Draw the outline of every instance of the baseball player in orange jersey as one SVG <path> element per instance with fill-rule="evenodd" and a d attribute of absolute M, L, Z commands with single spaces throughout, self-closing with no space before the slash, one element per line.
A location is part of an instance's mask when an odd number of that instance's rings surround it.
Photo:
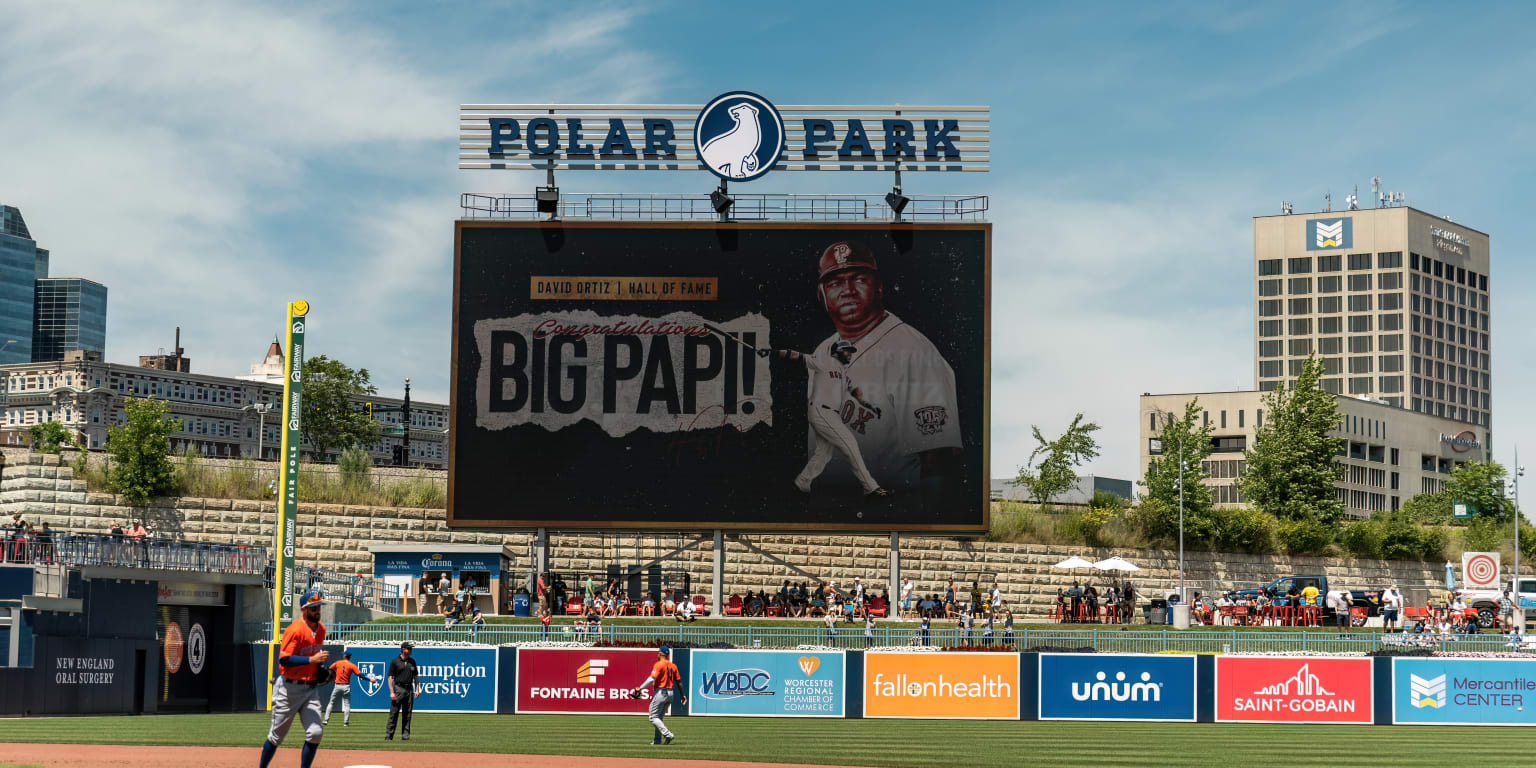
<path fill-rule="evenodd" d="M 859 385 L 860 397 L 848 396 L 834 408 L 836 416 L 851 432 L 865 466 L 863 470 L 842 456 L 832 455 L 823 475 L 822 486 L 849 485 L 853 479 L 866 486 L 865 471 L 883 488 L 894 493 L 920 489 L 942 499 L 941 488 L 960 474 L 961 436 L 954 371 L 928 338 L 885 308 L 884 286 L 874 254 L 862 242 L 840 241 L 825 247 L 818 262 L 818 294 L 836 330 L 811 353 L 818 358 L 851 345 L 843 372 Z"/>
<path fill-rule="evenodd" d="M 331 666 L 335 674 L 334 685 L 330 699 L 326 708 L 322 724 L 328 724 L 329 718 L 336 707 L 338 700 L 342 703 L 343 725 L 348 727 L 350 718 L 351 690 L 351 679 L 353 675 L 359 675 L 371 681 L 376 680 L 377 676 L 362 672 L 351 660 L 351 652 L 344 652 L 341 660 Z"/>
<path fill-rule="evenodd" d="M 319 591 L 310 591 L 300 598 L 301 617 L 286 627 L 280 641 L 278 662 L 280 672 L 273 684 L 270 730 L 261 752 L 260 767 L 267 768 L 297 715 L 305 727 L 305 741 L 301 754 L 301 768 L 310 768 L 323 735 L 323 721 L 318 688 L 325 671 L 322 666 L 330 656 L 322 648 L 327 630 L 320 621 L 320 608 L 326 601 Z"/>
<path fill-rule="evenodd" d="M 805 363 L 809 377 L 808 420 L 814 439 L 812 450 L 805 466 L 795 479 L 795 485 L 801 492 L 810 493 L 813 483 L 836 453 L 843 455 L 860 483 L 865 494 L 871 498 L 888 495 L 867 469 L 854 436 L 838 416 L 846 398 L 851 398 L 880 418 L 880 408 L 865 401 L 860 387 L 847 376 L 846 367 L 855 348 L 848 342 L 839 342 L 830 348 L 826 357 L 808 355 L 792 350 L 773 350 L 778 357 Z M 759 355 L 766 356 L 767 350 L 761 350 Z"/>
<path fill-rule="evenodd" d="M 639 686 L 631 690 L 631 696 L 638 699 L 646 686 L 653 686 L 653 695 L 650 701 L 648 717 L 654 728 L 652 745 L 671 744 L 676 735 L 665 727 L 663 719 L 672 703 L 675 691 L 681 704 L 686 705 L 688 700 L 680 679 L 678 668 L 670 659 L 670 648 L 661 645 L 658 649 L 658 658 L 649 677 Z"/>

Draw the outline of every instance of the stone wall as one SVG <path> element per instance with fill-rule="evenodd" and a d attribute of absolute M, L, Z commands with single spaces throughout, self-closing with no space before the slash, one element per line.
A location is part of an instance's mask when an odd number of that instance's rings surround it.
<path fill-rule="evenodd" d="M 57 456 L 7 453 L 8 463 L 0 474 L 0 508 L 6 516 L 19 511 L 38 526 L 44 521 L 61 530 L 107 531 L 114 521 L 144 519 L 157 535 L 220 543 L 271 544 L 273 502 L 186 498 L 160 499 L 145 509 L 125 506 L 115 494 L 90 493 Z M 1075 554 L 1093 561 L 1116 554 L 1144 568 L 1130 577 L 1145 596 L 1168 591 L 1177 583 L 1177 553 L 1163 550 L 1109 550 L 908 536 L 901 538 L 902 569 L 921 593 L 941 592 L 947 579 L 981 578 L 984 586 L 994 578 L 1018 614 L 1040 616 L 1047 611 L 1057 589 L 1081 579 L 1102 585 L 1109 580 L 1102 573 L 1052 570 L 1051 565 Z M 532 567 L 531 535 L 448 530 L 442 510 L 301 504 L 299 518 L 299 562 L 345 573 L 371 573 L 370 545 L 435 544 L 507 545 L 515 555 L 514 567 L 523 572 Z M 816 577 L 850 583 L 856 575 L 878 590 L 887 586 L 889 541 L 885 536 L 755 535 L 727 538 L 726 594 L 778 587 L 784 579 L 807 580 L 804 576 L 746 547 L 745 542 Z M 1416 603 L 1443 584 L 1442 563 L 1188 552 L 1186 558 L 1186 584 L 1199 589 L 1255 585 L 1285 574 L 1323 574 L 1345 588 L 1381 587 L 1394 582 Z M 696 542 L 662 564 L 665 573 L 690 573 L 696 594 L 709 594 L 712 578 L 711 540 L 678 534 L 667 536 L 552 535 L 550 568 L 559 572 L 602 573 L 610 562 L 634 566 L 692 539 Z"/>

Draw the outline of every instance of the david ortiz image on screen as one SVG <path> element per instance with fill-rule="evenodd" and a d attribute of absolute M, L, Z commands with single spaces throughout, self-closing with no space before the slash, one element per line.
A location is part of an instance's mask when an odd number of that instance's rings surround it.
<path fill-rule="evenodd" d="M 933 343 L 922 333 L 886 308 L 884 286 L 875 254 L 862 242 L 843 240 L 824 247 L 817 264 L 818 294 L 835 330 L 806 355 L 796 357 L 807 362 L 808 463 L 794 482 L 798 489 L 813 494 L 863 495 L 875 503 L 921 490 L 923 499 L 942 500 L 946 486 L 958 482 L 963 465 L 954 371 Z M 871 494 L 870 478 L 880 490 Z M 861 460 L 868 473 L 855 468 Z"/>

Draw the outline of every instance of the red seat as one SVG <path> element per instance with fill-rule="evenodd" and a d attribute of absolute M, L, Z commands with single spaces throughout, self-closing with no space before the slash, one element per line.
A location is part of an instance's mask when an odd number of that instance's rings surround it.
<path fill-rule="evenodd" d="M 695 613 L 698 615 L 707 615 L 706 600 L 702 595 L 694 595 L 692 599 L 695 609 Z"/>
<path fill-rule="evenodd" d="M 743 601 L 738 595 L 732 595 L 728 600 L 724 610 L 726 616 L 741 616 L 743 608 Z"/>
<path fill-rule="evenodd" d="M 878 618 L 883 618 L 887 616 L 888 606 L 886 600 L 881 597 L 876 597 L 871 602 L 868 610 L 870 614 Z"/>
<path fill-rule="evenodd" d="M 583 611 L 583 603 L 581 598 L 577 597 L 572 597 L 567 600 L 565 607 L 565 615 L 580 615 Z"/>

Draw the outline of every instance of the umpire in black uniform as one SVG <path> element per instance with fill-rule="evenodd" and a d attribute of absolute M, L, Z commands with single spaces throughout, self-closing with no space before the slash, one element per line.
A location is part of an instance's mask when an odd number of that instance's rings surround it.
<path fill-rule="evenodd" d="M 388 668 L 388 680 L 391 703 L 386 728 L 385 740 L 393 740 L 397 719 L 400 717 L 402 740 L 409 740 L 413 701 L 419 690 L 416 661 L 411 657 L 413 645 L 410 641 L 401 643 L 399 656 L 391 662 Z"/>

